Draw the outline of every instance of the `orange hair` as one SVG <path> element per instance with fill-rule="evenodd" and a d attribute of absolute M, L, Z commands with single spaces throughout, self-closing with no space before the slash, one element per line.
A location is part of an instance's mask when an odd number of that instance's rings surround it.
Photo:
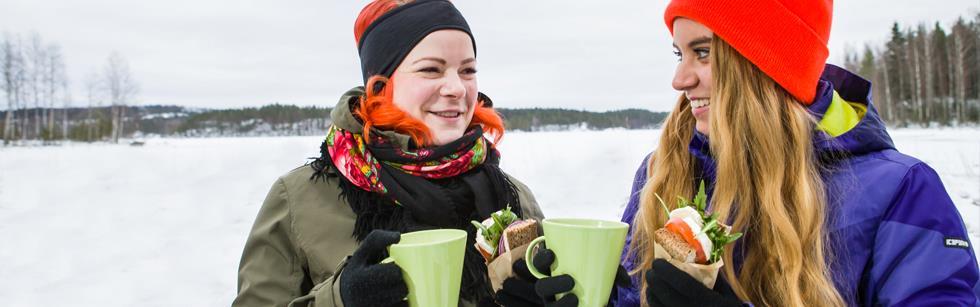
<path fill-rule="evenodd" d="M 394 84 L 393 80 L 379 75 L 370 77 L 365 87 L 365 95 L 360 99 L 360 103 L 355 112 L 364 123 L 365 134 L 373 127 L 409 135 L 415 143 L 424 146 L 431 145 L 432 141 L 431 133 L 425 123 L 412 117 L 397 107 L 393 102 L 393 92 Z M 364 7 L 355 21 L 354 33 L 356 42 L 359 42 L 368 26 L 378 18 L 394 8 L 412 1 L 413 0 L 376 0 Z M 485 101 L 479 101 L 469 126 L 481 125 L 486 133 L 492 137 L 495 144 L 502 139 L 504 132 L 504 123 L 498 113 L 490 107 L 484 106 Z"/>
<path fill-rule="evenodd" d="M 497 112 L 491 107 L 485 106 L 485 102 L 481 100 L 477 102 L 477 106 L 470 124 L 470 126 L 477 125 L 481 125 L 485 133 L 493 138 L 494 145 L 499 143 L 503 136 L 505 128 L 503 120 Z"/>
<path fill-rule="evenodd" d="M 399 6 L 409 2 L 410 1 L 398 0 L 377 0 L 370 3 L 364 7 L 355 21 L 354 32 L 356 43 L 359 43 L 361 38 L 368 26 L 385 13 Z"/>

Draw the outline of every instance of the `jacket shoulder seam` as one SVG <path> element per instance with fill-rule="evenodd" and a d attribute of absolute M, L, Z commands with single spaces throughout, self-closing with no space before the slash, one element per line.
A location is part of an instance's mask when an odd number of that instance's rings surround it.
<path fill-rule="evenodd" d="M 286 218 L 288 221 L 287 234 L 287 238 L 290 242 L 293 250 L 294 257 L 291 257 L 290 262 L 291 274 L 298 275 L 301 279 L 305 278 L 302 268 L 301 260 L 302 254 L 302 250 L 298 244 L 294 222 L 292 203 L 289 193 L 288 187 L 285 181 L 285 174 L 276 181 L 281 187 L 281 196 L 284 200 L 286 213 Z M 305 295 L 301 291 L 296 293 L 298 295 Z M 301 290 L 297 286 L 297 291 Z"/>
<path fill-rule="evenodd" d="M 901 198 L 905 196 L 907 189 L 900 188 L 897 193 L 893 196 L 889 203 L 888 209 L 884 212 L 879 221 L 879 225 L 884 222 L 886 218 L 890 216 L 896 205 Z M 903 175 L 902 179 L 899 183 L 899 187 L 904 186 L 910 179 L 910 175 L 913 169 L 919 167 L 925 166 L 925 162 L 919 161 L 912 165 L 908 166 Z"/>
<path fill-rule="evenodd" d="M 892 149 L 884 149 L 871 153 L 874 155 L 863 155 L 870 159 L 888 162 L 905 167 L 910 169 L 920 164 L 924 164 L 924 162 L 918 159 L 901 153 L 896 150 Z M 884 156 L 886 151 L 893 151 L 906 157 L 912 161 L 903 161 L 889 157 Z"/>

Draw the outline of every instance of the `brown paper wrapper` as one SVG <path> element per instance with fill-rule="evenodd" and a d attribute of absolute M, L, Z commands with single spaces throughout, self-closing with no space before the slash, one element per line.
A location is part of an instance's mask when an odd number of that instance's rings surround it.
<path fill-rule="evenodd" d="M 720 269 L 724 264 L 722 260 L 720 260 L 714 263 L 707 265 L 692 263 L 684 263 L 674 259 L 660 244 L 655 243 L 654 259 L 664 259 L 678 268 L 687 273 L 710 289 L 714 287 Z"/>
<path fill-rule="evenodd" d="M 513 264 L 520 259 L 522 262 L 529 244 L 524 244 L 508 252 L 498 256 L 491 262 L 487 264 L 488 272 L 492 287 L 495 292 L 499 291 L 502 287 L 504 280 L 514 275 L 513 272 Z"/>

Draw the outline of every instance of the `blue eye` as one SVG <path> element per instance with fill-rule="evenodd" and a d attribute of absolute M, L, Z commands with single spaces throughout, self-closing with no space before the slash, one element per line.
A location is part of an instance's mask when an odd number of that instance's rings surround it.
<path fill-rule="evenodd" d="M 707 59 L 710 54 L 710 50 L 706 48 L 699 48 L 694 50 L 697 55 L 698 59 Z"/>

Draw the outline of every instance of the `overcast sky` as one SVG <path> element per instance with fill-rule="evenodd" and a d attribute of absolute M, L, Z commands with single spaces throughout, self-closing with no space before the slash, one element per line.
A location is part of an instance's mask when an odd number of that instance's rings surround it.
<path fill-rule="evenodd" d="M 127 59 L 141 88 L 138 104 L 168 104 L 212 108 L 258 106 L 276 102 L 303 105 L 332 106 L 342 92 L 362 82 L 352 30 L 354 18 L 368 0 L 127 0 L 1 0 L 0 5 L 0 31 L 25 37 L 35 30 L 44 41 L 61 45 L 76 98 L 82 98 L 85 76 L 100 69 L 112 51 L 118 51 Z M 598 1 L 518 0 L 458 0 L 454 2 L 466 16 L 477 39 L 480 88 L 501 107 L 560 107 L 591 110 L 634 108 L 667 111 L 678 94 L 669 86 L 676 60 L 662 16 L 667 0 L 608 0 Z M 940 22 L 946 28 L 959 16 L 973 16 L 980 7 L 980 0 L 839 0 L 835 2 L 830 63 L 840 63 L 845 45 L 860 46 L 866 42 L 883 43 L 894 20 L 908 26 L 921 22 Z"/>

